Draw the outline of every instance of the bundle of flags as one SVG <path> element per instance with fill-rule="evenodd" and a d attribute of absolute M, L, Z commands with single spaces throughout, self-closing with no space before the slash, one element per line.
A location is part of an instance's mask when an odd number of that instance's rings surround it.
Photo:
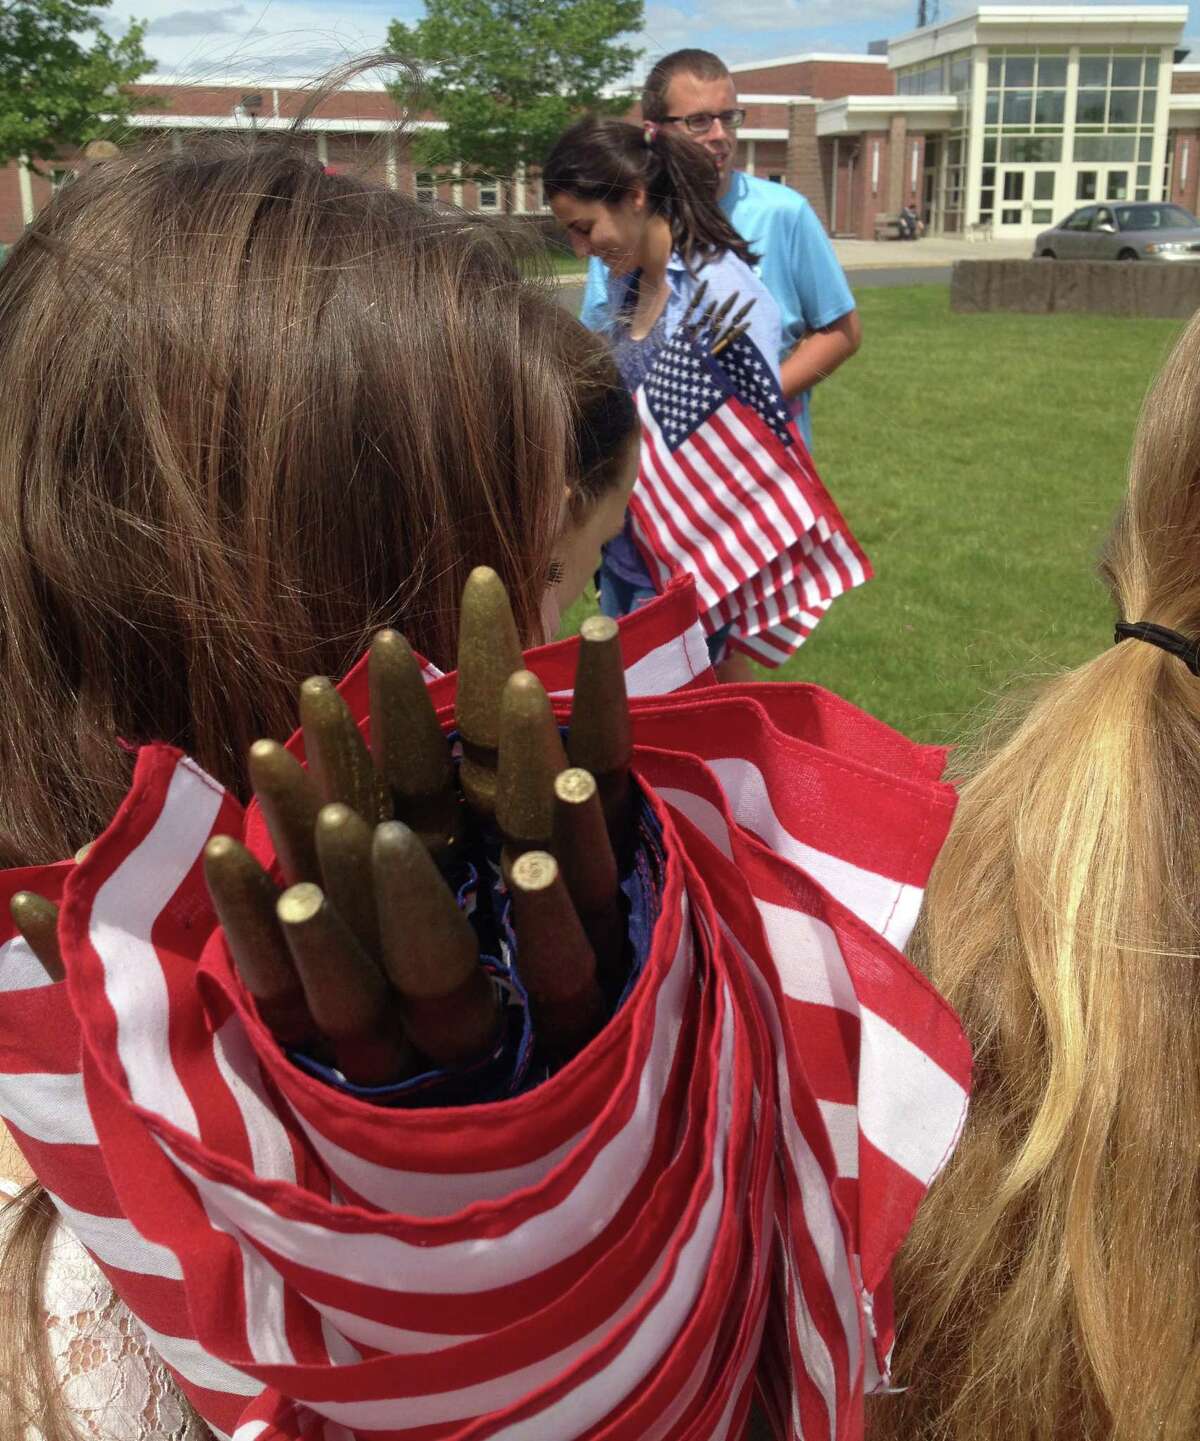
<path fill-rule="evenodd" d="M 777 667 L 801 645 L 837 596 L 871 578 L 870 564 L 819 478 L 767 361 L 746 333 L 709 353 L 705 331 L 682 325 L 659 354 L 636 398 L 643 431 L 640 472 L 629 506 L 634 537 L 660 592 L 678 574 L 695 577 L 704 629 L 710 634 L 728 625 L 730 646 L 769 668 Z"/>
<path fill-rule="evenodd" d="M 504 1102 L 417 1111 L 373 1106 L 295 1067 L 267 1032 L 240 980 L 202 881 L 201 852 L 213 834 L 239 834 L 269 864 L 267 832 L 189 758 L 162 744 L 142 749 L 128 798 L 81 863 L 5 874 L 3 898 L 28 887 L 56 899 L 66 982 L 50 983 L 19 935 L 0 949 L 0 1112 L 69 1227 L 92 1254 L 213 1431 L 240 1441 L 465 1441 L 486 1438 L 700 1441 L 740 1437 L 755 1389 L 778 1438 L 860 1437 L 863 1394 L 885 1381 L 891 1337 L 888 1268 L 924 1192 L 953 1149 L 966 1111 L 970 1056 L 954 1013 L 900 955 L 954 807 L 940 750 L 915 745 L 834 696 L 809 686 L 712 687 L 691 583 L 679 583 L 622 627 L 634 727 L 636 776 L 662 830 L 662 890 L 641 974 L 622 1006 L 586 1049 L 537 1087 Z M 574 641 L 525 656 L 564 714 Z M 451 725 L 455 675 L 429 681 L 444 726 Z M 341 687 L 362 728 L 369 728 L 361 670 Z"/>

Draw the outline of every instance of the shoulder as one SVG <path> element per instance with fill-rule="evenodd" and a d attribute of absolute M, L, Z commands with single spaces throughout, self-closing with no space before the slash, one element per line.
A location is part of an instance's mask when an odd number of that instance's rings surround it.
<path fill-rule="evenodd" d="M 758 302 L 755 309 L 755 324 L 780 324 L 778 303 L 769 288 L 755 271 L 737 256 L 725 251 L 721 256 L 715 257 L 698 271 L 699 281 L 709 281 L 709 295 L 715 299 L 723 299 L 734 293 L 744 301 L 753 299 Z"/>
<path fill-rule="evenodd" d="M 735 216 L 738 209 L 743 206 L 761 212 L 767 212 L 784 220 L 791 218 L 798 222 L 816 217 L 811 205 L 804 195 L 787 185 L 767 180 L 738 171 L 735 179 L 738 189 L 734 199 L 733 211 Z"/>

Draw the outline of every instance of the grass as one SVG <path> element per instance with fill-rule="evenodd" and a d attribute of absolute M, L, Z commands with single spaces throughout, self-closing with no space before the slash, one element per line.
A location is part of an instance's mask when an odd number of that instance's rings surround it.
<path fill-rule="evenodd" d="M 577 276 L 581 278 L 587 275 L 588 263 L 586 258 L 578 258 L 573 254 L 556 249 L 548 248 L 546 254 L 552 273 L 561 276 Z"/>
<path fill-rule="evenodd" d="M 954 315 L 946 287 L 915 286 L 865 290 L 859 298 L 865 337 L 860 354 L 817 392 L 814 407 L 815 454 L 821 474 L 874 563 L 876 579 L 836 603 L 807 644 L 772 678 L 816 681 L 842 694 L 920 741 L 949 741 L 967 734 L 991 699 L 1014 683 L 1086 660 L 1111 640 L 1112 611 L 1094 573 L 1097 554 L 1123 486 L 1135 421 L 1146 389 L 1180 329 L 1180 322 L 1084 316 Z M 593 603 L 588 599 L 568 616 L 576 625 Z"/>

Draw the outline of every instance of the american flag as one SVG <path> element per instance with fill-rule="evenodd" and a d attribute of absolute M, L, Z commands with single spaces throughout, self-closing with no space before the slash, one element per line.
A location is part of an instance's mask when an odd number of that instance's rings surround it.
<path fill-rule="evenodd" d="M 660 353 L 636 397 L 643 430 L 640 472 L 630 505 L 634 536 L 660 591 L 679 573 L 695 576 L 704 626 L 709 633 L 731 624 L 730 645 L 770 668 L 781 664 L 802 643 L 837 596 L 871 577 L 869 562 L 819 478 L 770 367 L 749 337 L 743 334 L 714 358 L 682 326 Z"/>
<path fill-rule="evenodd" d="M 288 1063 L 261 1024 L 232 967 L 201 878 L 200 853 L 211 834 L 240 832 L 265 857 L 262 827 L 186 757 L 163 745 L 141 751 L 130 796 L 82 863 L 5 875 L 3 897 L 25 886 L 58 896 L 67 982 L 49 985 L 19 936 L 0 949 L 0 1112 L 70 1228 L 89 1249 L 214 1431 L 241 1441 L 466 1441 L 475 1438 L 707 1441 L 740 1436 L 755 1386 L 779 1438 L 861 1436 L 863 1393 L 887 1375 L 889 1265 L 924 1191 L 952 1151 L 965 1114 L 970 1057 L 954 1014 L 900 954 L 954 806 L 938 749 L 916 746 L 834 696 L 809 686 L 710 687 L 691 585 L 679 584 L 630 620 L 629 675 L 673 677 L 678 689 L 633 700 L 637 772 L 662 824 L 668 859 L 653 943 L 638 985 L 606 1029 L 560 1073 L 515 1100 L 454 1110 L 390 1111 L 324 1086 Z M 551 691 L 565 691 L 573 668 L 570 642 L 526 657 Z M 451 723 L 454 676 L 432 683 L 446 725 Z M 357 671 L 343 691 L 367 725 Z"/>

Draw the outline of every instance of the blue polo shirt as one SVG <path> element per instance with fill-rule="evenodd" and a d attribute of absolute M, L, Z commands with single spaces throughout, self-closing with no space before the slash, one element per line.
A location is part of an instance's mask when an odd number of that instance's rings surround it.
<path fill-rule="evenodd" d="M 735 228 L 760 258 L 755 270 L 781 312 L 781 360 L 811 331 L 826 327 L 854 309 L 855 302 L 827 234 L 806 198 L 790 187 L 734 171 L 729 190 L 719 203 Z M 591 259 L 581 318 L 590 329 L 601 330 L 608 323 L 609 305 L 607 274 L 601 261 Z M 797 423 L 811 447 L 808 391 L 793 400 Z"/>

